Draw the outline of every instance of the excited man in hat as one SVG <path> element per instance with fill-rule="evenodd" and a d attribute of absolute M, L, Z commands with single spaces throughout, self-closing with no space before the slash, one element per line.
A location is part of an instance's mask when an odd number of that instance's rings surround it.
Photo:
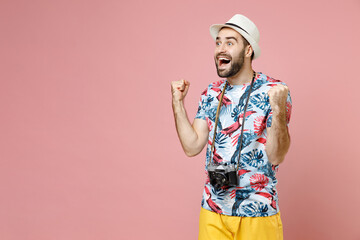
<path fill-rule="evenodd" d="M 247 240 L 278 240 L 283 239 L 283 232 L 278 203 L 278 197 L 276 189 L 277 180 L 275 174 L 279 164 L 283 161 L 290 145 L 290 137 L 288 131 L 291 109 L 291 99 L 287 86 L 282 82 L 252 69 L 252 60 L 260 57 L 259 38 L 259 31 L 253 22 L 243 15 L 237 14 L 226 23 L 210 26 L 210 33 L 216 43 L 214 57 L 218 75 L 223 79 L 210 84 L 201 95 L 198 109 L 193 125 L 189 122 L 183 102 L 190 85 L 189 81 L 181 80 L 172 82 L 172 103 L 177 132 L 183 148 L 187 156 L 194 156 L 200 153 L 208 141 L 205 166 L 207 177 L 204 189 L 199 222 L 199 239 L 210 240 L 238 239 Z"/>

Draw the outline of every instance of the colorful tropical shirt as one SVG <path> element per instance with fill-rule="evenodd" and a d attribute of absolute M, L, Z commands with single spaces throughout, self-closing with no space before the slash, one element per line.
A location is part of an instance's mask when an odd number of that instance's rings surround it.
<path fill-rule="evenodd" d="M 213 140 L 216 112 L 220 97 L 226 80 L 221 80 L 210 84 L 201 95 L 198 110 L 195 118 L 203 119 L 207 121 L 209 132 L 209 136 L 206 154 L 206 162 L 205 166 L 206 180 L 203 193 L 202 204 L 203 208 L 225 215 L 236 216 L 259 217 L 274 215 L 279 211 L 277 189 L 276 191 L 277 180 L 275 176 L 278 167 L 271 164 L 268 159 L 265 149 L 267 135 L 267 131 L 266 127 L 271 127 L 272 117 L 272 111 L 267 92 L 274 86 L 278 84 L 285 84 L 258 71 L 255 78 L 246 113 L 244 113 L 244 109 L 248 92 L 250 88 L 250 84 L 236 85 L 227 85 L 220 110 L 219 119 L 215 138 Z M 217 190 L 210 184 L 207 170 L 207 166 L 211 155 L 213 155 L 213 162 L 220 164 L 238 163 L 239 153 L 239 137 L 241 130 L 242 119 L 246 117 L 244 126 L 243 139 L 239 169 L 238 173 L 239 183 L 237 187 L 224 187 Z M 289 92 L 286 105 L 287 111 L 287 125 L 289 123 L 292 105 L 290 94 Z M 215 149 L 213 154 L 211 154 L 211 144 L 215 140 Z"/>

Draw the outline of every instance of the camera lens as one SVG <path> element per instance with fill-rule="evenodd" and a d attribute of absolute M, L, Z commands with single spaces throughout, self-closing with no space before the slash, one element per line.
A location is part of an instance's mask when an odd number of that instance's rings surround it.
<path fill-rule="evenodd" d="M 222 173 L 216 173 L 216 181 L 220 184 L 224 184 L 226 181 L 226 176 Z"/>

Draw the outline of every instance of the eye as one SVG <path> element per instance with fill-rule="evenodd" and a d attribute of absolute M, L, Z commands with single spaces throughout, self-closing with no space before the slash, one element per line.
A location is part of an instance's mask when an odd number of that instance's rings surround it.
<path fill-rule="evenodd" d="M 220 42 L 216 42 L 216 46 L 220 46 Z"/>
<path fill-rule="evenodd" d="M 234 44 L 230 42 L 227 43 L 228 46 L 232 46 Z"/>

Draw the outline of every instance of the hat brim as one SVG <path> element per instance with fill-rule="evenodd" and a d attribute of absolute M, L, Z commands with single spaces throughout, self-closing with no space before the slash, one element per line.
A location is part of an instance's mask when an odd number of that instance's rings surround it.
<path fill-rule="evenodd" d="M 251 36 L 241 29 L 230 25 L 220 24 L 215 24 L 210 26 L 210 33 L 213 39 L 216 41 L 217 36 L 221 28 L 225 27 L 230 28 L 240 33 L 249 43 L 251 45 L 254 52 L 254 58 L 252 59 L 255 59 L 259 57 L 261 53 L 261 50 L 258 44 L 257 43 Z"/>

